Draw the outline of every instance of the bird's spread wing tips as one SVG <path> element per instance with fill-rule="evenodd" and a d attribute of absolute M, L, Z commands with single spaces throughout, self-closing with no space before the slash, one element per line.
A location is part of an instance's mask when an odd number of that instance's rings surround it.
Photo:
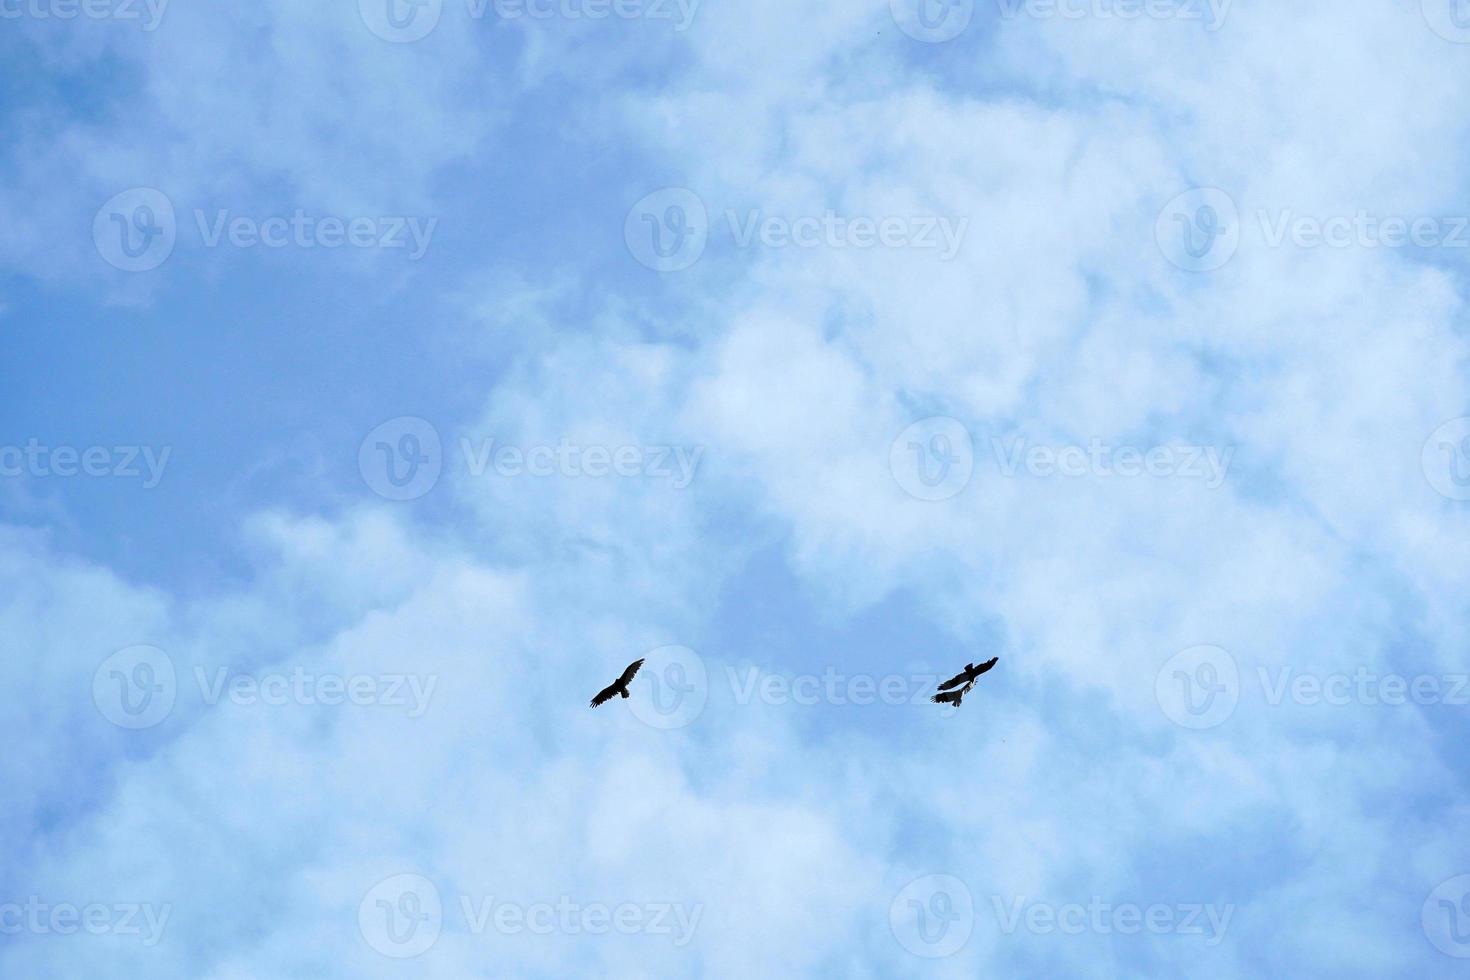
<path fill-rule="evenodd" d="M 639 670 L 646 660 L 639 659 L 628 666 L 619 679 L 619 684 L 626 684 Z"/>

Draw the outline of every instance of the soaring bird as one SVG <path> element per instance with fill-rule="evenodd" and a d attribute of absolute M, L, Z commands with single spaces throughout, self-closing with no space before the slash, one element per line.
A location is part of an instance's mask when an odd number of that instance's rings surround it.
<path fill-rule="evenodd" d="M 974 681 L 972 680 L 958 688 L 937 694 L 930 700 L 935 703 L 952 704 L 957 707 L 961 704 L 963 696 L 969 692 L 974 686 Z"/>
<path fill-rule="evenodd" d="M 978 677 L 993 668 L 998 661 L 998 656 L 978 666 L 972 663 L 968 664 L 962 672 L 939 686 L 939 691 L 948 691 L 962 685 L 968 686 L 973 684 Z"/>
<path fill-rule="evenodd" d="M 615 682 L 602 690 L 591 700 L 590 705 L 594 708 L 599 706 L 610 700 L 615 696 L 620 696 L 625 699 L 631 697 L 627 686 L 629 682 L 636 674 L 644 663 L 644 659 L 639 659 L 629 665 Z"/>

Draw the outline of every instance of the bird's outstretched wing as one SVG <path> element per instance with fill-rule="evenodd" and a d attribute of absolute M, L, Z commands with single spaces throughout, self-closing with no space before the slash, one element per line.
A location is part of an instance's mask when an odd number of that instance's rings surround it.
<path fill-rule="evenodd" d="M 935 695 L 931 699 L 932 703 L 951 704 L 958 704 L 964 693 L 964 690 L 955 690 Z"/>
<path fill-rule="evenodd" d="M 941 691 L 948 691 L 968 683 L 971 679 L 967 672 L 962 672 L 941 684 L 938 689 Z"/>
<path fill-rule="evenodd" d="M 617 696 L 619 689 L 619 683 L 614 683 L 600 691 L 590 702 L 590 706 L 594 708 L 603 704 Z"/>
<path fill-rule="evenodd" d="M 998 657 L 994 657 L 987 661 L 981 664 L 974 672 L 977 677 L 993 668 L 998 661 Z"/>
<path fill-rule="evenodd" d="M 620 687 L 627 684 L 639 670 L 646 660 L 640 659 L 628 665 L 615 684 Z"/>

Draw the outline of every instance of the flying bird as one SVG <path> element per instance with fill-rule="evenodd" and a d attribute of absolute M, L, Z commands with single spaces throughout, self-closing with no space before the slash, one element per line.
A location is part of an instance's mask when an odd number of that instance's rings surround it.
<path fill-rule="evenodd" d="M 962 672 L 939 686 L 939 693 L 932 698 L 931 702 L 960 706 L 963 698 L 974 686 L 978 677 L 993 668 L 998 661 L 998 657 L 977 666 L 971 662 Z"/>
<path fill-rule="evenodd" d="M 628 666 L 614 683 L 600 691 L 590 702 L 591 707 L 595 708 L 607 702 L 615 696 L 620 696 L 625 699 L 630 697 L 628 684 L 644 663 L 644 659 L 639 659 Z"/>

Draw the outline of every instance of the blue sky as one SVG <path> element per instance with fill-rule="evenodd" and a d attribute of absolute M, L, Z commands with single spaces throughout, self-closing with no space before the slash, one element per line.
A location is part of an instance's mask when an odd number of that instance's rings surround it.
<path fill-rule="evenodd" d="M 1470 11 L 1449 0 L 1270 5 L 1249 0 L 863 0 L 859 2 L 270 0 L 232 11 L 176 2 L 10 0 L 0 18 L 0 629 L 11 677 L 0 711 L 17 750 L 0 761 L 8 847 L 0 860 L 0 975 L 113 977 L 894 976 L 1462 976 L 1470 953 L 1467 625 L 1470 621 L 1470 353 L 1466 331 L 1470 134 L 1454 96 L 1470 76 Z M 926 703 L 939 678 L 998 655 L 958 711 Z M 630 698 L 589 711 L 587 698 L 641 657 Z"/>

